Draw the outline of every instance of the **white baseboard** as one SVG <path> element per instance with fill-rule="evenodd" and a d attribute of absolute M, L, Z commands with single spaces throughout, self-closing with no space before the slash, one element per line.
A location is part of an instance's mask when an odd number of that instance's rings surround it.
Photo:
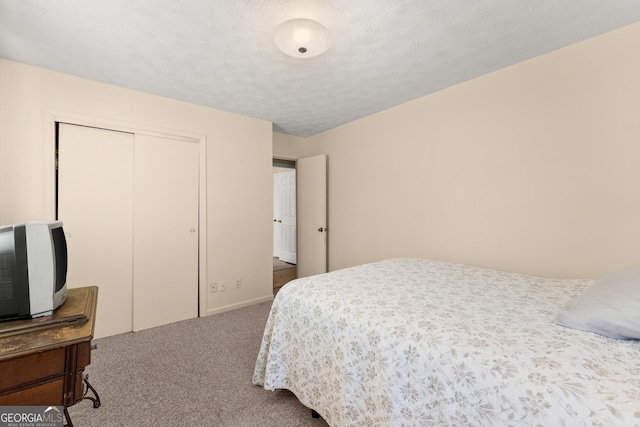
<path fill-rule="evenodd" d="M 271 294 L 266 296 L 229 305 L 210 309 L 206 310 L 205 316 L 208 316 L 238 309 L 252 305 L 264 302 L 272 301 L 275 297 Z"/>

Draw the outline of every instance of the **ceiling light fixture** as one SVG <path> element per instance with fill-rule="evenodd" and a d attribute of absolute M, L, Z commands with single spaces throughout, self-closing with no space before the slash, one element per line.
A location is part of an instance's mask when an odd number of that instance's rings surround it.
<path fill-rule="evenodd" d="M 279 25 L 276 29 L 274 36 L 274 41 L 276 45 L 281 51 L 290 56 L 298 58 L 309 58 L 317 56 L 327 51 L 331 44 L 331 39 L 328 30 L 321 24 L 315 21 L 308 19 L 300 18 L 286 21 Z"/>

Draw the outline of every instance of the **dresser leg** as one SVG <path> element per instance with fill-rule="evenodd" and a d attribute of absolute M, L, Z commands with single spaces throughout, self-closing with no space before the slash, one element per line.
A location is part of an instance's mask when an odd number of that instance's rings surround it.
<path fill-rule="evenodd" d="M 73 424 L 71 420 L 70 416 L 68 412 L 67 407 L 64 407 L 63 412 L 65 417 L 66 423 L 63 425 L 66 427 L 73 427 Z"/>
<path fill-rule="evenodd" d="M 84 379 L 84 382 L 87 387 L 87 389 L 84 394 L 83 399 L 87 399 L 92 401 L 94 406 L 92 407 L 97 408 L 101 406 L 101 401 L 99 396 L 97 392 L 93 386 L 89 383 L 88 379 L 88 375 L 86 375 Z M 91 391 L 95 397 L 93 397 L 87 396 L 87 392 Z"/>

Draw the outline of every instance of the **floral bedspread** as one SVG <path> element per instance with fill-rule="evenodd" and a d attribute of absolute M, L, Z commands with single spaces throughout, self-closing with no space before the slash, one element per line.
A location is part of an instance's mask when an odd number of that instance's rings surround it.
<path fill-rule="evenodd" d="M 296 280 L 284 286 L 274 300 L 253 375 L 253 383 L 269 390 L 288 389 L 305 405 L 316 410 L 332 426 L 640 426 L 640 341 L 617 340 L 556 325 L 552 319 L 563 305 L 589 285 L 591 281 L 547 279 L 456 264 L 416 259 L 392 259 Z"/>

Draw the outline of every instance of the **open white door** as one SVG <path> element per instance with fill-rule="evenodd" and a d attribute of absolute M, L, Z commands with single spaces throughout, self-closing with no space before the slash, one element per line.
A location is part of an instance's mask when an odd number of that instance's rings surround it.
<path fill-rule="evenodd" d="M 278 213 L 276 222 L 276 226 L 278 230 L 274 237 L 278 246 L 276 256 L 281 260 L 293 264 L 297 264 L 297 244 L 296 240 L 297 236 L 296 203 L 296 170 L 275 174 L 278 186 L 275 203 L 278 207 L 277 209 Z"/>
<path fill-rule="evenodd" d="M 318 155 L 311 157 L 300 159 L 296 162 L 297 180 L 297 239 L 298 243 L 297 270 L 298 277 L 304 277 L 327 272 L 327 192 L 326 155 Z"/>
<path fill-rule="evenodd" d="M 274 174 L 274 200 L 273 231 L 274 235 L 273 248 L 273 256 L 280 258 L 281 238 L 281 219 L 278 223 L 280 216 L 280 174 Z"/>

